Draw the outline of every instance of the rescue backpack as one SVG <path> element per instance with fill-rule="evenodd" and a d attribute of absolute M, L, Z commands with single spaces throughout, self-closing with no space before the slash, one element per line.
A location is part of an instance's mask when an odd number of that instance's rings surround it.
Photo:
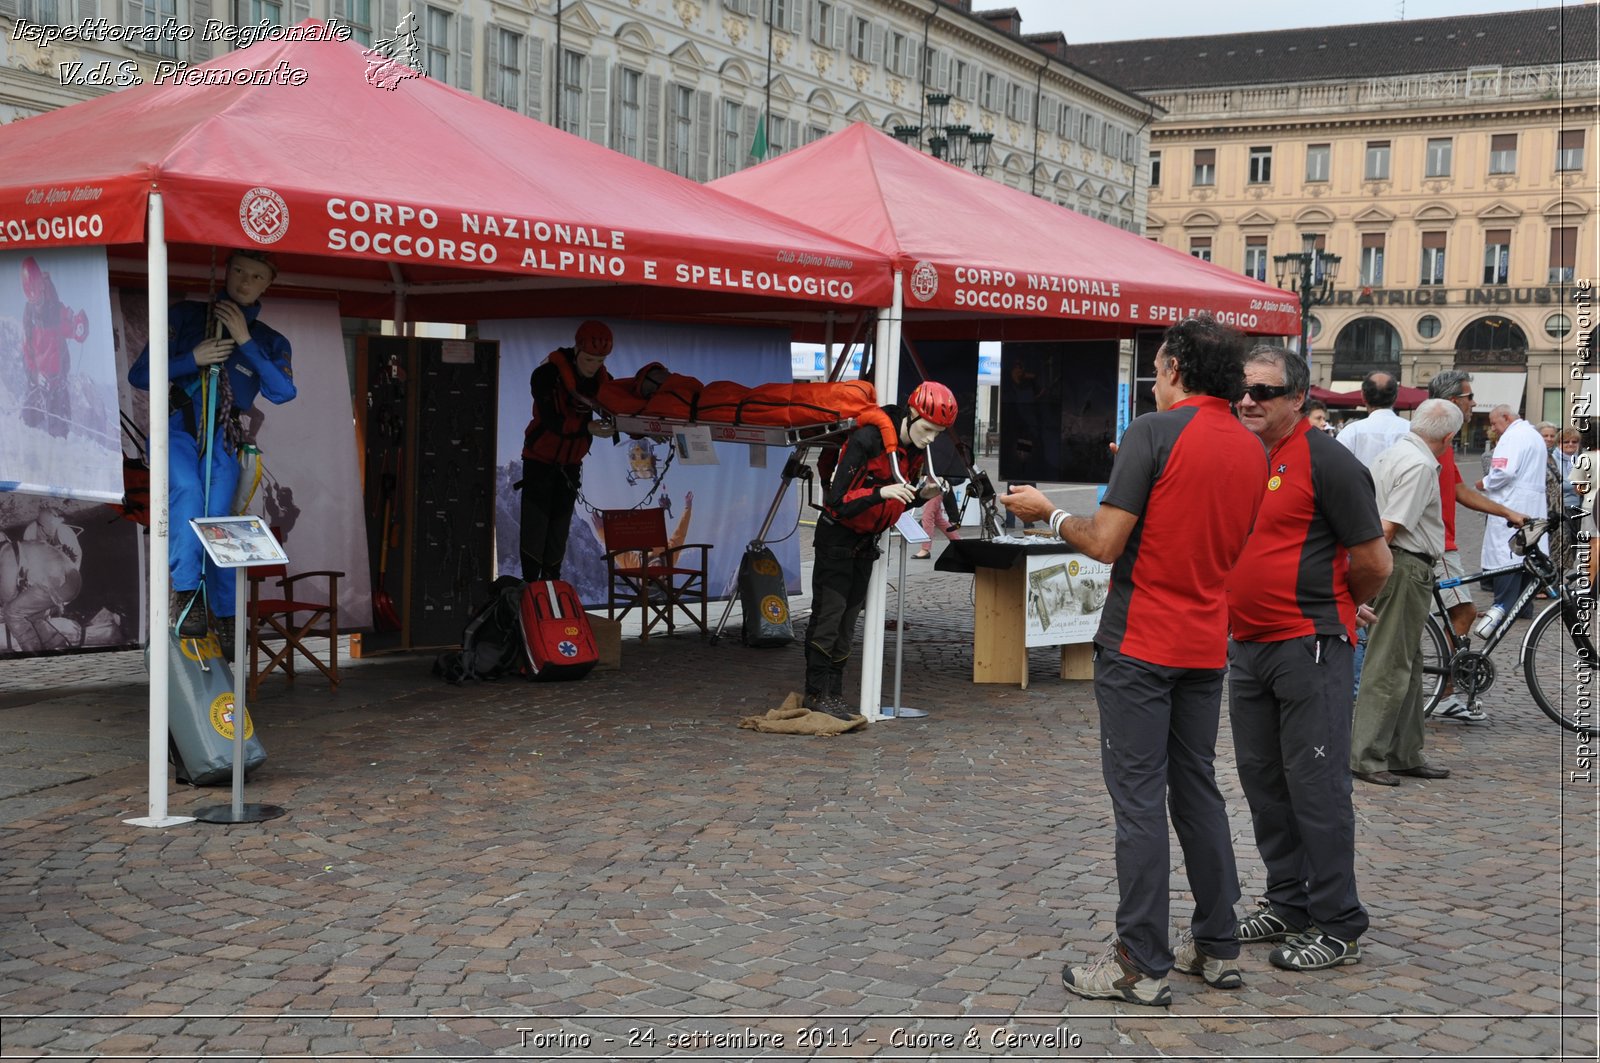
<path fill-rule="evenodd" d="M 509 674 L 520 675 L 527 664 L 519 615 L 520 605 L 526 585 L 522 579 L 503 575 L 494 581 L 488 601 L 475 612 L 463 629 L 461 650 L 444 653 L 436 659 L 433 672 L 455 686 L 472 679 L 493 681 Z"/>

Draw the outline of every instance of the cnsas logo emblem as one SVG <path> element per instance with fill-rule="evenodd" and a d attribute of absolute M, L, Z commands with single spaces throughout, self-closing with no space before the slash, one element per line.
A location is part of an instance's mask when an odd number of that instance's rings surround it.
<path fill-rule="evenodd" d="M 761 613 L 771 623 L 782 623 L 787 621 L 789 615 L 785 599 L 775 595 L 767 595 L 762 600 L 760 606 Z"/>
<path fill-rule="evenodd" d="M 752 570 L 761 576 L 776 576 L 781 575 L 781 569 L 775 559 L 763 557 L 754 561 L 751 566 Z"/>
<path fill-rule="evenodd" d="M 247 191 L 240 201 L 239 220 L 244 233 L 259 244 L 274 244 L 285 235 L 289 226 L 290 214 L 287 204 L 281 195 L 269 188 L 258 186 Z"/>
<path fill-rule="evenodd" d="M 1277 475 L 1273 475 L 1269 480 L 1266 487 L 1270 491 L 1276 491 L 1282 486 L 1283 480 L 1281 476 Z"/>
<path fill-rule="evenodd" d="M 220 694 L 212 701 L 209 714 L 212 727 L 225 739 L 231 742 L 234 738 L 235 700 L 232 690 Z M 247 709 L 244 714 L 244 735 L 247 740 L 253 737 L 253 722 Z"/>

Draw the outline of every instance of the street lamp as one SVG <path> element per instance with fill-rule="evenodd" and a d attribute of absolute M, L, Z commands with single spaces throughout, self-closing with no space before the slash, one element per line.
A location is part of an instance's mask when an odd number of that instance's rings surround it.
<path fill-rule="evenodd" d="M 1275 273 L 1278 287 L 1287 289 L 1297 294 L 1300 308 L 1300 354 L 1309 361 L 1308 337 L 1311 308 L 1331 302 L 1333 287 L 1341 260 L 1340 255 L 1314 250 L 1302 252 L 1274 255 Z"/>
<path fill-rule="evenodd" d="M 914 125 L 895 126 L 893 132 L 895 137 L 909 146 L 921 148 L 924 127 L 928 132 L 928 151 L 935 157 L 949 162 L 959 167 L 970 167 L 976 174 L 985 175 L 990 163 L 990 149 L 994 134 L 987 132 L 973 132 L 967 124 L 947 124 L 945 120 L 952 97 L 947 93 L 931 93 L 926 96 L 929 119 L 928 126 Z"/>

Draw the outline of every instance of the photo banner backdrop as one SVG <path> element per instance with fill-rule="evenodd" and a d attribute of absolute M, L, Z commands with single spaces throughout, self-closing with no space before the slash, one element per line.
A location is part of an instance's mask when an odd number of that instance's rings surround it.
<path fill-rule="evenodd" d="M 0 253 L 0 425 L 0 489 L 105 503 L 120 502 L 124 493 L 117 404 L 116 364 L 106 256 L 103 247 Z"/>
<path fill-rule="evenodd" d="M 575 515 L 562 574 L 589 607 L 606 600 L 604 553 L 596 510 L 664 506 L 669 536 L 681 530 L 684 543 L 710 543 L 708 589 L 715 598 L 736 592 L 732 583 L 746 545 L 756 537 L 779 486 L 788 451 L 770 447 L 763 467 L 752 467 L 752 458 L 761 448 L 729 443 L 712 443 L 718 465 L 690 464 L 672 454 L 670 443 L 618 436 L 616 442 L 597 438 L 583 464 L 580 501 Z M 790 380 L 790 336 L 785 330 L 675 326 L 647 322 L 609 321 L 615 342 L 605 370 L 622 380 L 653 360 L 705 383 L 720 380 L 752 385 Z M 530 375 L 556 347 L 571 347 L 579 319 L 481 321 L 479 338 L 500 340 L 500 398 L 496 485 L 496 552 L 499 575 L 520 574 L 520 493 L 510 486 L 522 478 L 522 437 L 531 416 Z M 798 493 L 790 490 L 773 521 L 770 544 L 784 571 L 790 594 L 799 592 L 799 550 L 792 533 L 798 518 Z"/>
<path fill-rule="evenodd" d="M 290 558 L 289 573 L 334 569 L 345 573 L 338 583 L 340 628 L 354 631 L 371 626 L 370 582 L 355 433 L 344 345 L 336 303 L 322 301 L 273 299 L 269 291 L 259 318 L 289 339 L 297 397 L 279 406 L 260 398 L 244 423 L 264 455 L 262 477 L 247 507 L 274 528 Z M 140 289 L 120 292 L 118 368 L 126 410 L 141 434 L 148 436 L 148 394 L 126 384 L 127 368 L 143 348 L 147 333 L 147 294 Z M 189 529 L 172 528 L 172 534 L 193 534 Z"/>

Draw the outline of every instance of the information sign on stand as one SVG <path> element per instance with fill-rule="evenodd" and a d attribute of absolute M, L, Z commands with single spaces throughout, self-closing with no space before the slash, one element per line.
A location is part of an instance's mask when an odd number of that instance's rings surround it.
<path fill-rule="evenodd" d="M 235 569 L 286 564 L 287 555 L 262 518 L 247 514 L 239 516 L 209 517 L 190 520 L 191 527 L 200 540 L 211 563 L 221 568 Z M 201 822 L 230 824 L 260 822 L 284 816 L 286 809 L 276 805 L 244 803 L 245 742 L 248 720 L 246 700 L 247 683 L 239 676 L 235 676 L 233 723 L 232 799 L 230 805 L 208 806 L 196 811 L 195 818 Z M 233 659 L 236 663 L 246 661 L 249 622 L 246 601 L 246 579 L 237 579 L 235 595 L 235 642 Z"/>

